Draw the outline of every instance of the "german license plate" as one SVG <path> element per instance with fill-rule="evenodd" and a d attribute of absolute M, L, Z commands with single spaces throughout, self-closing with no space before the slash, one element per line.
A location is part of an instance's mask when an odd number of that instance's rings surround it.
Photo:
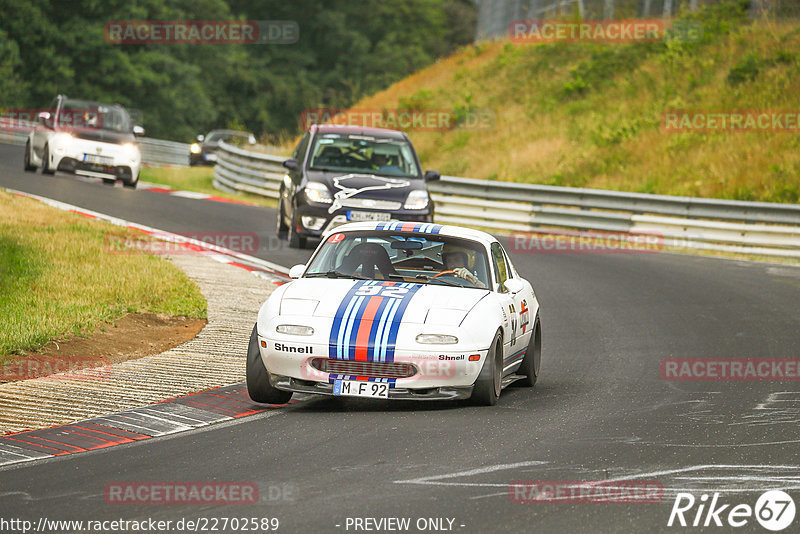
<path fill-rule="evenodd" d="M 92 154 L 84 154 L 84 158 L 83 161 L 87 163 L 93 164 L 104 165 L 113 165 L 113 158 Z"/>
<path fill-rule="evenodd" d="M 358 211 L 348 211 L 347 215 L 347 219 L 354 222 L 365 221 L 389 221 L 391 218 L 391 214 L 387 212 L 380 212 Z"/>
<path fill-rule="evenodd" d="M 389 388 L 389 384 L 385 383 L 362 381 L 335 380 L 333 393 L 336 395 L 377 398 L 388 398 Z"/>

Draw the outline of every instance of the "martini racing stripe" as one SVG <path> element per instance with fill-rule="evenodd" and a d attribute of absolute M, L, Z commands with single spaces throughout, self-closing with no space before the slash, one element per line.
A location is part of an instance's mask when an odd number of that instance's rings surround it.
<path fill-rule="evenodd" d="M 527 347 L 513 354 L 504 360 L 504 365 L 507 366 L 515 363 L 523 358 L 527 351 Z"/>
<path fill-rule="evenodd" d="M 361 361 L 392 362 L 394 357 L 394 351 L 400 324 L 408 305 L 421 284 L 389 282 L 384 282 L 373 280 L 362 280 L 355 283 L 345 296 L 335 314 L 329 338 L 329 358 Z"/>
<path fill-rule="evenodd" d="M 437 234 L 441 231 L 442 225 L 430 223 L 419 223 L 396 221 L 394 222 L 388 222 L 380 223 L 376 226 L 376 230 L 393 230 L 405 232 L 415 232 Z"/>

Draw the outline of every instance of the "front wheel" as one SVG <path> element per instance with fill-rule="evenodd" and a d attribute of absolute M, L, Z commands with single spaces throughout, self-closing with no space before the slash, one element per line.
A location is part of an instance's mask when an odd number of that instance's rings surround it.
<path fill-rule="evenodd" d="M 123 187 L 134 189 L 137 187 L 138 181 L 138 175 L 135 179 L 127 180 L 123 180 Z"/>
<path fill-rule="evenodd" d="M 36 170 L 35 166 L 31 164 L 31 148 L 30 141 L 27 141 L 25 146 L 24 163 L 24 170 L 28 172 L 32 172 Z"/>
<path fill-rule="evenodd" d="M 296 230 L 297 225 L 295 216 L 293 216 L 291 224 L 288 229 L 288 243 L 290 248 L 295 248 L 304 249 L 306 246 L 306 242 L 307 238 L 299 236 Z"/>
<path fill-rule="evenodd" d="M 269 374 L 264 365 L 260 353 L 258 345 L 257 326 L 254 326 L 250 339 L 248 347 L 246 366 L 246 382 L 249 396 L 255 402 L 273 404 L 286 404 L 292 396 L 292 392 L 285 391 L 274 388 L 269 381 Z"/>
<path fill-rule="evenodd" d="M 280 237 L 285 236 L 287 232 L 289 227 L 285 223 L 284 217 L 283 202 L 283 194 L 282 190 L 279 199 L 277 218 L 276 232 Z"/>
<path fill-rule="evenodd" d="M 491 406 L 496 404 L 501 392 L 501 383 L 503 367 L 503 360 L 502 339 L 499 330 L 493 340 L 483 366 L 476 382 L 470 400 L 472 404 L 484 406 Z"/>
<path fill-rule="evenodd" d="M 540 323 L 537 316 L 531 335 L 526 354 L 517 372 L 525 377 L 517 381 L 516 384 L 526 387 L 533 387 L 536 383 L 539 374 L 541 358 L 541 330 Z"/>
<path fill-rule="evenodd" d="M 42 158 L 42 174 L 49 175 L 55 174 L 55 171 L 50 168 L 50 162 L 49 145 L 45 145 Z"/>

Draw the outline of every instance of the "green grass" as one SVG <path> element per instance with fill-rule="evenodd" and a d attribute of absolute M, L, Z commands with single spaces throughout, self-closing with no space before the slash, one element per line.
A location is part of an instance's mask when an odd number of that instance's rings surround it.
<path fill-rule="evenodd" d="M 104 322 L 112 321 L 128 313 L 147 312 L 201 318 L 206 317 L 206 302 L 199 289 L 182 271 L 165 258 L 139 253 L 112 253 L 113 243 L 119 240 L 145 238 L 140 233 L 58 210 L 35 201 L 0 192 L 0 330 L 0 363 L 12 356 L 40 348 L 52 339 L 88 334 Z"/>
<path fill-rule="evenodd" d="M 210 166 L 197 166 L 188 168 L 174 167 L 143 167 L 140 172 L 140 180 L 167 186 L 173 189 L 197 192 L 265 206 L 277 206 L 277 201 L 255 195 L 240 193 L 230 193 L 216 189 L 213 185 L 214 168 Z"/>
<path fill-rule="evenodd" d="M 478 129 L 458 128 L 445 132 L 409 130 L 424 167 L 472 178 L 691 196 L 796 203 L 800 201 L 800 136 L 797 132 L 703 133 L 673 133 L 662 129 L 662 113 L 669 110 L 765 110 L 800 111 L 800 22 L 748 19 L 745 3 L 728 1 L 682 17 L 676 24 L 702 24 L 702 38 L 695 41 L 673 39 L 660 42 L 620 44 L 586 43 L 515 44 L 507 41 L 483 43 L 463 50 L 354 105 L 357 109 L 450 109 L 457 116 L 471 110 L 489 110 L 495 114 L 494 127 Z"/>

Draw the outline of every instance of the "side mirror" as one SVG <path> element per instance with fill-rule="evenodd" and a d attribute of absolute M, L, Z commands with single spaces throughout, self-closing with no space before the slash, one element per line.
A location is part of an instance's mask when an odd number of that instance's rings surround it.
<path fill-rule="evenodd" d="M 248 144 L 252 145 L 256 144 L 256 139 L 254 135 L 250 135 L 248 138 Z"/>
<path fill-rule="evenodd" d="M 42 124 L 47 125 L 50 120 L 51 116 L 52 115 L 48 112 L 39 112 L 37 116 L 38 121 Z"/>
<path fill-rule="evenodd" d="M 297 264 L 292 267 L 289 271 L 289 277 L 293 279 L 297 279 L 302 276 L 306 268 L 306 264 Z"/>
<path fill-rule="evenodd" d="M 133 126 L 133 134 L 136 136 L 142 136 L 146 133 L 145 132 L 144 128 L 138 125 L 134 125 L 136 126 Z"/>
<path fill-rule="evenodd" d="M 196 139 L 197 142 L 203 142 L 205 138 L 204 135 L 201 134 L 197 136 Z"/>
<path fill-rule="evenodd" d="M 286 169 L 291 170 L 298 170 L 299 168 L 299 162 L 295 159 L 287 159 L 282 164 Z"/>
<path fill-rule="evenodd" d="M 441 176 L 439 172 L 435 170 L 427 170 L 425 173 L 424 178 L 426 182 L 440 180 Z"/>
<path fill-rule="evenodd" d="M 524 289 L 524 283 L 520 280 L 515 278 L 511 278 L 506 280 L 504 284 L 505 289 L 513 294 L 517 294 Z"/>

